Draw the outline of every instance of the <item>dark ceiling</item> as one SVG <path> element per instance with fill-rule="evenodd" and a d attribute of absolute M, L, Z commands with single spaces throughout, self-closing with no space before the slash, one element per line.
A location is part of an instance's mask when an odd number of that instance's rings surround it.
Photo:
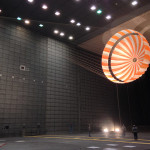
<path fill-rule="evenodd" d="M 145 6 L 150 3 L 150 0 L 138 0 L 138 3 L 139 2 L 137 6 L 131 6 L 131 2 L 134 0 L 79 0 L 78 2 L 75 0 L 34 0 L 34 3 L 30 3 L 26 0 L 0 0 L 0 9 L 2 9 L 1 18 L 2 19 L 6 19 L 2 17 L 7 17 L 7 19 L 13 19 L 22 25 L 42 34 L 48 36 L 60 39 L 61 40 L 69 41 L 67 36 L 72 35 L 74 38 L 73 43 L 77 43 L 79 44 L 80 39 L 87 36 L 92 33 L 98 31 L 99 29 L 104 27 L 110 24 L 111 22 L 128 14 L 131 13 L 141 7 Z M 100 8 L 103 12 L 99 15 L 94 12 L 90 10 L 91 5 L 96 5 L 99 10 Z M 18 21 L 15 19 L 19 16 L 24 19 L 28 19 L 32 20 L 30 25 L 26 25 L 25 26 L 24 21 Z M 57 29 L 64 32 L 65 33 L 65 37 L 61 37 L 53 33 L 54 29 Z M 79 27 L 70 23 L 70 19 L 72 19 L 73 17 L 76 21 L 81 23 L 82 25 Z M 49 8 L 46 11 L 41 8 L 42 4 L 47 4 Z M 55 16 L 54 11 L 58 10 L 62 13 L 61 14 L 60 16 Z M 110 20 L 106 20 L 105 18 L 108 14 L 112 15 L 112 19 Z M 85 26 L 90 26 L 92 30 L 88 31 L 85 31 Z M 41 23 L 45 26 L 42 28 L 40 28 L 39 25 Z"/>

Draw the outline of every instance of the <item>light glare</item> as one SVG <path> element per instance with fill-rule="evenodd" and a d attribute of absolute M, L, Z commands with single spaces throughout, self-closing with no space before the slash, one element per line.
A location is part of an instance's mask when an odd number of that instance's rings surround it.
<path fill-rule="evenodd" d="M 0 13 L 2 13 L 2 10 L 0 8 Z"/>
<path fill-rule="evenodd" d="M 56 16 L 60 16 L 60 12 L 58 11 L 56 11 L 55 14 Z"/>
<path fill-rule="evenodd" d="M 88 31 L 90 30 L 90 27 L 86 27 L 85 30 Z"/>
<path fill-rule="evenodd" d="M 117 128 L 116 127 L 115 132 L 120 132 L 120 130 L 121 129 Z"/>
<path fill-rule="evenodd" d="M 102 10 L 100 8 L 98 11 L 97 9 L 97 14 L 101 14 L 102 12 Z"/>
<path fill-rule="evenodd" d="M 66 35 L 62 32 L 60 34 L 60 36 L 64 37 L 62 36 Z"/>
<path fill-rule="evenodd" d="M 42 8 L 46 10 L 47 8 L 48 10 L 48 7 L 45 3 L 44 5 L 43 3 Z"/>
<path fill-rule="evenodd" d="M 28 20 L 23 21 L 26 23 L 24 24 L 30 24 L 30 21 Z"/>
<path fill-rule="evenodd" d="M 21 17 L 17 17 L 17 20 L 21 21 L 23 19 Z"/>
<path fill-rule="evenodd" d="M 131 4 L 134 6 L 138 4 L 138 1 L 135 0 L 134 2 L 133 0 Z"/>
<path fill-rule="evenodd" d="M 54 33 L 57 34 L 60 32 L 58 30 L 54 30 Z"/>
<path fill-rule="evenodd" d="M 92 5 L 90 9 L 93 11 L 96 10 L 96 6 L 94 5 Z"/>
<path fill-rule="evenodd" d="M 40 24 L 38 25 L 42 28 L 44 25 L 43 24 Z"/>
<path fill-rule="evenodd" d="M 70 21 L 72 24 L 76 22 L 74 21 L 76 20 L 72 19 Z"/>
<path fill-rule="evenodd" d="M 73 36 L 69 36 L 69 40 L 73 40 L 74 39 Z"/>
<path fill-rule="evenodd" d="M 108 129 L 106 127 L 104 130 L 105 133 L 108 133 Z"/>
<path fill-rule="evenodd" d="M 28 2 L 33 3 L 35 1 L 33 0 L 28 0 Z"/>
<path fill-rule="evenodd" d="M 107 15 L 106 18 L 108 20 L 110 20 L 112 18 L 111 15 Z"/>
<path fill-rule="evenodd" d="M 81 23 L 78 23 L 75 25 L 80 26 L 81 26 Z"/>

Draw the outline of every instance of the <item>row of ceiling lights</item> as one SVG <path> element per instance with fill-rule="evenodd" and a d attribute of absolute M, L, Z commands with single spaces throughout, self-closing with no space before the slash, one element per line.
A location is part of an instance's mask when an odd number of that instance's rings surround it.
<path fill-rule="evenodd" d="M 60 31 L 56 29 L 54 30 L 54 34 L 59 35 L 62 37 L 66 36 L 65 35 L 65 33 Z M 25 24 L 29 25 L 30 24 L 30 20 L 25 19 L 24 22 Z M 73 36 L 69 36 L 68 38 L 69 40 L 73 40 L 75 38 Z M 17 20 L 20 21 L 23 19 L 21 17 L 17 17 Z M 39 24 L 39 28 L 40 26 L 41 28 L 45 26 L 43 24 Z"/>
<path fill-rule="evenodd" d="M 96 11 L 98 13 L 96 14 L 101 14 L 102 12 L 102 10 L 100 9 L 97 10 L 97 9 L 96 5 L 92 5 L 90 8 L 92 11 L 98 10 Z M 132 6 L 136 6 L 138 3 L 138 1 L 137 0 L 133 0 L 131 3 Z M 48 6 L 45 4 L 43 4 L 42 7 L 42 9 L 46 10 L 47 8 L 48 10 Z M 110 20 L 112 18 L 111 15 L 107 15 L 105 18 L 108 20 Z M 60 11 L 56 11 L 55 14 L 56 16 L 60 16 L 61 15 Z M 76 22 L 75 19 L 71 19 L 70 22 L 70 23 L 74 24 Z M 35 1 L 33 0 L 28 0 L 29 3 L 33 3 Z M 79 22 L 76 23 L 77 26 L 81 26 L 81 23 Z M 90 28 L 88 27 L 84 28 L 88 31 Z M 78 2 L 81 0 L 74 0 Z M 1 8 L 0 10 L 0 14 L 2 12 Z"/>
<path fill-rule="evenodd" d="M 55 29 L 54 32 L 54 34 L 59 35 L 62 37 L 66 36 L 65 35 L 65 33 L 64 32 L 60 32 L 60 31 Z M 45 4 L 43 4 L 42 7 L 42 9 L 47 10 L 48 8 L 49 7 Z M 58 16 L 62 15 L 61 14 L 60 11 L 55 11 L 55 15 Z M 69 40 L 73 40 L 75 38 L 73 36 L 69 36 L 68 38 Z M 71 18 L 70 23 L 74 24 L 76 22 L 73 18 L 72 20 Z M 86 27 L 85 28 L 86 31 L 90 31 L 91 28 L 88 26 Z M 25 24 L 30 24 L 30 21 L 28 20 L 24 20 Z M 78 26 L 81 26 L 81 24 L 82 23 L 78 22 L 77 21 L 76 26 L 80 27 Z M 26 0 L 30 3 L 33 3 L 35 1 L 33 0 Z M 45 26 L 43 24 L 39 24 L 39 28 L 40 26 L 41 28 Z M 17 20 L 22 20 L 22 18 L 18 17 Z M 75 0 L 78 1 L 80 0 Z"/>
<path fill-rule="evenodd" d="M 90 7 L 91 11 L 97 11 L 95 12 L 99 15 L 102 14 L 102 10 L 101 9 L 97 9 L 96 5 L 93 5 Z M 131 3 L 132 6 L 136 6 L 138 3 L 138 1 L 137 0 L 133 0 Z M 109 20 L 113 17 L 110 15 L 106 15 L 105 19 L 106 17 L 106 20 Z M 117 2 L 116 4 L 118 4 Z"/>
<path fill-rule="evenodd" d="M 96 11 L 97 14 L 102 14 L 102 10 L 100 9 L 97 10 L 97 9 L 96 5 L 93 5 L 89 8 L 93 11 Z M 132 6 L 134 6 L 138 4 L 138 1 L 137 0 L 133 0 L 131 3 Z M 106 15 L 105 19 L 106 17 L 106 20 L 109 20 L 113 17 L 110 15 Z M 44 5 L 43 3 L 42 8 L 46 10 L 47 8 L 48 10 L 48 7 L 45 3 Z M 58 11 L 56 11 L 55 14 L 56 16 L 60 16 L 62 14 Z M 75 19 L 71 19 L 70 22 L 70 23 L 74 24 L 75 23 Z M 79 22 L 76 23 L 77 26 L 81 26 L 81 23 Z M 86 27 L 85 30 L 89 31 L 90 29 L 90 27 Z M 28 0 L 28 2 L 32 3 L 35 1 L 33 0 Z M 78 2 L 81 0 L 74 0 Z"/>
<path fill-rule="evenodd" d="M 102 14 L 102 10 L 100 9 L 97 10 L 97 9 L 96 5 L 93 5 L 90 7 L 91 11 L 96 11 L 97 14 Z M 78 27 L 82 25 L 81 24 L 80 22 L 77 22 L 77 24 L 75 20 L 76 19 L 71 19 L 70 22 L 71 24 L 75 24 L 75 22 L 77 27 L 78 25 Z M 58 30 L 54 30 L 55 35 L 56 34 L 58 34 L 62 37 L 65 36 L 64 32 L 59 32 Z M 137 0 L 133 0 L 131 3 L 132 6 L 136 6 L 138 3 L 138 1 Z M 43 4 L 42 7 L 42 9 L 46 10 L 47 8 L 48 10 L 48 6 L 45 4 Z M 109 20 L 113 17 L 111 15 L 107 15 L 105 18 L 108 20 Z M 56 16 L 60 16 L 61 15 L 60 11 L 56 11 L 55 14 Z M 86 31 L 90 31 L 92 29 L 88 26 L 86 26 L 85 29 Z M 30 24 L 30 20 L 24 20 L 25 24 Z M 26 0 L 30 3 L 32 3 L 35 1 L 33 0 Z M 22 19 L 21 17 L 17 17 L 17 20 L 21 21 Z M 45 26 L 43 24 L 39 24 L 39 28 L 40 26 L 41 28 Z M 73 36 L 69 36 L 69 39 L 72 40 L 74 39 Z M 78 2 L 81 0 L 74 0 Z M 1 8 L 0 10 L 0 14 L 2 12 Z"/>
<path fill-rule="evenodd" d="M 78 27 L 82 25 L 81 24 L 80 22 L 77 22 L 77 24 L 75 20 L 76 19 L 72 19 L 71 18 L 70 23 L 75 24 L 75 22 L 77 27 L 78 25 Z M 45 4 L 43 4 L 42 7 L 42 9 L 46 10 L 47 8 L 48 10 L 48 6 Z M 55 15 L 58 16 L 62 15 L 61 14 L 60 11 L 55 11 Z M 90 31 L 91 28 L 88 26 L 86 26 L 85 29 L 86 31 Z M 28 0 L 28 2 L 33 3 L 35 1 L 33 0 Z M 76 0 L 78 1 L 80 0 Z"/>

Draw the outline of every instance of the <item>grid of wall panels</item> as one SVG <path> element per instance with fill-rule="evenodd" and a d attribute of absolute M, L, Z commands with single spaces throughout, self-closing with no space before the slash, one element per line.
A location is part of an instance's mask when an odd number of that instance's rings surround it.
<path fill-rule="evenodd" d="M 74 131 L 87 131 L 89 122 L 94 130 L 101 130 L 105 126 L 112 128 L 114 127 L 114 122 L 117 112 L 116 105 L 117 107 L 116 94 L 116 90 L 115 85 L 104 79 L 102 71 L 100 64 L 101 64 L 100 56 L 95 55 L 87 51 L 76 49 L 61 42 L 55 40 L 49 39 L 48 42 L 48 55 L 47 60 L 48 64 L 47 77 L 47 96 L 46 119 L 46 124 L 47 132 L 55 132 L 70 131 L 70 125 L 72 126 Z"/>
<path fill-rule="evenodd" d="M 81 117 L 80 125 L 81 131 L 85 131 L 88 130 L 88 126 L 90 123 L 92 130 L 99 131 L 106 127 L 110 129 L 113 129 L 114 127 L 114 121 L 118 119 L 117 110 L 116 91 L 116 90 L 115 86 L 108 81 L 88 71 L 86 71 L 81 68 L 79 68 L 78 73 L 79 78 L 79 82 L 80 96 L 79 95 L 80 101 L 80 119 Z"/>
<path fill-rule="evenodd" d="M 65 131 L 69 132 L 72 127 L 74 132 L 79 130 L 83 131 L 87 130 L 88 124 L 90 123 L 93 129 L 99 129 L 106 125 L 111 124 L 116 117 L 116 92 L 115 86 L 103 78 L 103 74 L 101 68 L 101 61 L 99 56 L 86 51 L 74 48 L 56 40 L 39 35 L 15 24 L 10 22 L 0 22 L 0 31 L 1 35 L 0 40 L 0 104 L 0 125 L 2 134 L 9 135 L 21 134 L 23 131 L 27 134 L 38 134 L 48 132 L 61 132 Z M 24 65 L 26 68 L 25 72 L 20 70 L 20 65 Z"/>
<path fill-rule="evenodd" d="M 41 129 L 40 133 L 44 132 L 45 124 L 45 112 L 46 90 L 46 62 L 47 38 L 42 37 L 40 38 L 36 35 L 27 30 L 16 25 L 11 25 L 11 23 L 7 23 L 1 22 L 0 27 L 0 34 L 1 32 L 0 41 L 0 112 L 0 128 L 2 135 L 19 135 L 23 134 L 23 130 L 25 130 L 26 134 L 35 134 L 40 131 L 38 131 L 40 126 Z M 20 70 L 20 65 L 24 65 L 26 68 L 24 71 Z"/>
<path fill-rule="evenodd" d="M 73 126 L 73 130 L 77 130 L 78 126 L 78 113 L 77 82 L 77 66 L 73 64 L 65 58 L 68 58 L 71 52 L 69 48 L 69 47 L 62 43 L 51 39 L 48 39 L 48 56 L 47 60 L 48 64 L 47 77 L 47 106 L 46 113 L 47 117 L 46 118 L 47 132 L 57 132 L 68 131 L 69 133 L 70 126 Z"/>

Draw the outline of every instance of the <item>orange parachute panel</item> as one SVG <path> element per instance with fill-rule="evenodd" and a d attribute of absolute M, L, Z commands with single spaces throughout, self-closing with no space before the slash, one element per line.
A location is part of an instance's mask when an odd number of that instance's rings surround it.
<path fill-rule="evenodd" d="M 149 44 L 144 36 L 140 33 L 136 31 L 128 29 L 119 32 L 112 36 L 106 45 L 103 52 L 102 57 L 102 65 L 103 71 L 106 77 L 111 81 L 117 83 L 128 83 L 133 81 L 137 79 L 143 75 L 147 69 L 149 65 L 150 61 L 150 48 Z M 107 66 L 108 70 L 106 68 Z M 103 63 L 106 62 L 108 63 Z"/>

